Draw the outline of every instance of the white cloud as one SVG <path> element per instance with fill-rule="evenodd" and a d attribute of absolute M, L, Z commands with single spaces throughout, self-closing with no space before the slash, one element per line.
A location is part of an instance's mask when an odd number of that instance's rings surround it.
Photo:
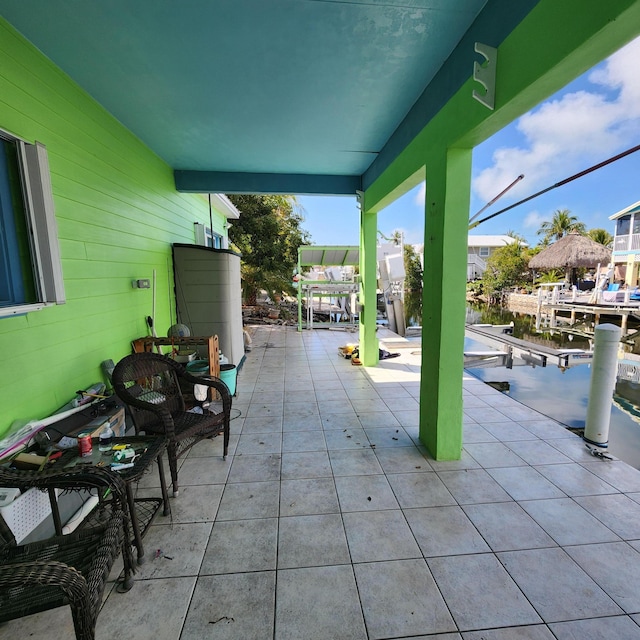
<path fill-rule="evenodd" d="M 422 228 L 414 227 L 401 227 L 395 226 L 392 228 L 386 226 L 386 230 L 380 230 L 388 240 L 395 232 L 401 232 L 403 236 L 403 242 L 406 244 L 416 244 L 424 242 L 424 233 Z"/>
<path fill-rule="evenodd" d="M 525 217 L 523 221 L 522 226 L 526 229 L 533 229 L 537 231 L 540 227 L 542 222 L 547 218 L 535 210 L 528 213 Z"/>
<path fill-rule="evenodd" d="M 426 183 L 422 182 L 415 196 L 414 201 L 415 204 L 423 208 L 425 204 L 426 194 Z"/>
<path fill-rule="evenodd" d="M 637 64 L 640 53 L 640 37 L 608 58 L 606 66 L 592 72 L 588 77 L 591 82 L 610 88 L 620 89 L 621 93 L 621 100 L 627 108 L 633 109 L 636 115 L 640 112 L 640 84 L 637 78 Z"/>
<path fill-rule="evenodd" d="M 596 88 L 592 91 L 576 91 L 546 102 L 519 119 L 516 126 L 526 142 L 520 147 L 502 147 L 494 152 L 491 165 L 479 173 L 474 180 L 473 189 L 482 200 L 490 201 L 522 172 L 526 177 L 508 193 L 510 197 L 529 195 L 630 146 L 629 141 L 637 132 L 640 121 L 640 75 L 637 71 L 637 62 L 640 57 L 640 37 L 606 60 L 604 66 L 592 72 L 587 78 Z"/>
<path fill-rule="evenodd" d="M 404 243 L 413 245 L 423 243 L 424 241 L 424 232 L 422 228 L 413 228 L 407 229 L 404 233 Z"/>

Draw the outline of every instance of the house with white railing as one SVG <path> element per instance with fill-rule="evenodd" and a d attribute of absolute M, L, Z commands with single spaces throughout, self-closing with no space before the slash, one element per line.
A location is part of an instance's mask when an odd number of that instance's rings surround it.
<path fill-rule="evenodd" d="M 493 252 L 499 248 L 516 242 L 516 239 L 506 235 L 468 235 L 468 252 L 467 275 L 467 282 L 481 278 L 486 268 L 486 261 Z"/>
<path fill-rule="evenodd" d="M 626 266 L 625 283 L 630 286 L 638 285 L 639 278 L 638 269 L 640 265 L 640 201 L 639 201 L 610 216 L 609 219 L 615 221 L 615 234 L 612 255 L 612 261 L 616 267 Z"/>

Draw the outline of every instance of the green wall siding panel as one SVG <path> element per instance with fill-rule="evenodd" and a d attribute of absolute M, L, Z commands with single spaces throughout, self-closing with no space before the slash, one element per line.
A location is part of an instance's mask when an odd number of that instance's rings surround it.
<path fill-rule="evenodd" d="M 107 358 L 116 361 L 131 351 L 130 341 L 149 332 L 144 318 L 152 313 L 152 291 L 132 288 L 133 279 L 156 277 L 157 297 L 155 327 L 163 335 L 175 318 L 171 256 L 172 242 L 194 243 L 194 222 L 209 224 L 208 204 L 201 196 L 176 193 L 172 169 L 153 153 L 0 18 L 0 128 L 30 141 L 37 140 L 47 145 L 58 228 L 67 303 L 18 317 L 0 318 L 0 436 L 7 431 L 14 420 L 44 418 L 70 400 L 77 390 L 103 379 L 99 364 Z M 218 233 L 225 231 L 225 218 L 214 210 L 213 228 Z"/>

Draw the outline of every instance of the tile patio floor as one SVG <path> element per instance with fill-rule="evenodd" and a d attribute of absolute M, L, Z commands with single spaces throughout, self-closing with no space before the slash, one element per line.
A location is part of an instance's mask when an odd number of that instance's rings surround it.
<path fill-rule="evenodd" d="M 436 463 L 418 443 L 419 356 L 412 348 L 372 369 L 356 367 L 337 355 L 337 346 L 356 339 L 356 335 L 335 331 L 296 332 L 293 328 L 259 327 L 238 379 L 238 396 L 233 405 L 242 414 L 232 422 L 232 455 L 222 462 L 220 439 L 201 443 L 184 461 L 180 470 L 181 494 L 172 501 L 172 519 L 159 517 L 144 541 L 150 558 L 139 570 L 134 588 L 124 596 L 110 589 L 97 624 L 98 640 L 119 638 L 261 640 L 375 640 L 393 638 L 456 640 L 640 639 L 640 473 L 621 461 L 601 461 L 589 456 L 581 440 L 553 421 L 464 374 L 465 437 L 462 461 Z M 66 608 L 0 627 L 0 638 L 63 638 L 74 637 Z M 142 480 L 138 494 L 157 493 L 157 476 L 151 473 Z M 161 549 L 163 556 L 152 560 L 154 549 Z"/>

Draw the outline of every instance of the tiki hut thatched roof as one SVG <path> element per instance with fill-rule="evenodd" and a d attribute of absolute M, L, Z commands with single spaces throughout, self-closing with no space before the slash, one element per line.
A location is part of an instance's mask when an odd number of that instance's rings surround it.
<path fill-rule="evenodd" d="M 552 269 L 556 268 L 571 269 L 582 267 L 595 267 L 599 264 L 606 265 L 611 261 L 611 250 L 585 236 L 573 232 L 565 236 L 532 258 L 529 263 L 529 269 Z"/>

